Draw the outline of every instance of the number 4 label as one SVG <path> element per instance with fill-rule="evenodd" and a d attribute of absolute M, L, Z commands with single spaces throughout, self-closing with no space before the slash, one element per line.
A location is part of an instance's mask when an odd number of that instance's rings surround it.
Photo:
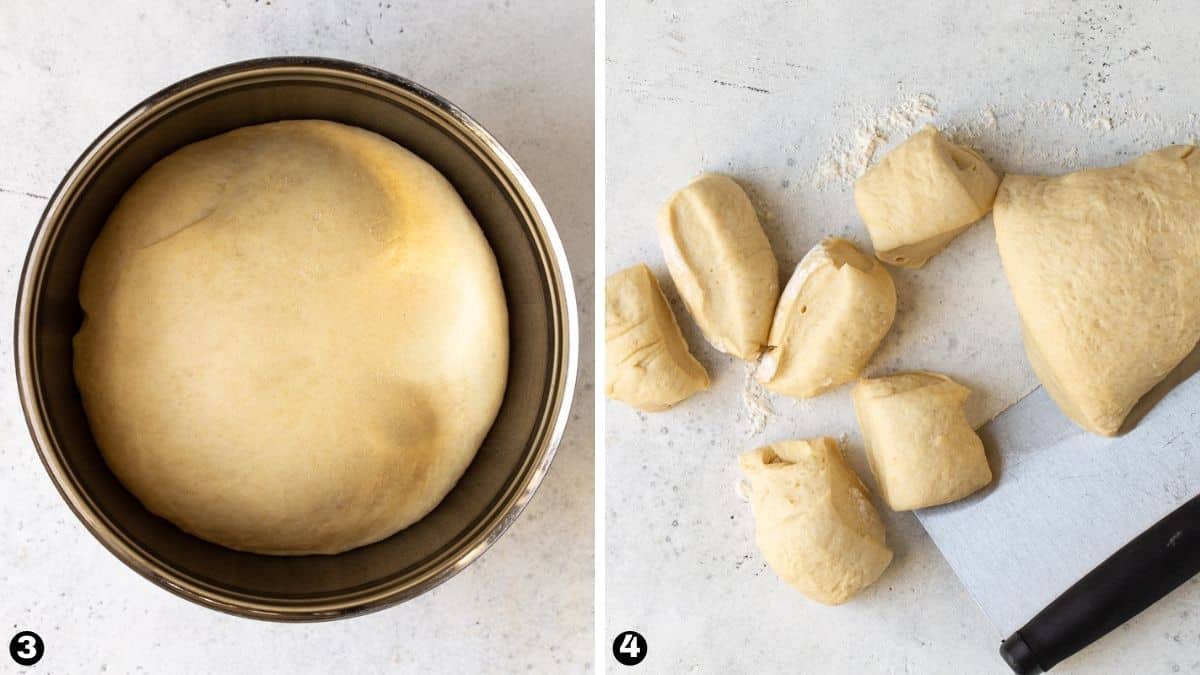
<path fill-rule="evenodd" d="M 633 666 L 642 662 L 646 658 L 647 646 L 645 638 L 636 631 L 624 631 L 615 638 L 613 644 L 613 656 L 620 663 L 627 666 Z"/>

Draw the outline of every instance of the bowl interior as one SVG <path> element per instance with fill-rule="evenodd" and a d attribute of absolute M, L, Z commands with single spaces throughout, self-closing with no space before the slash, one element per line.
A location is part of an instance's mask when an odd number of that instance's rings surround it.
<path fill-rule="evenodd" d="M 172 590 L 191 589 L 186 595 L 234 611 L 249 613 L 243 603 L 265 612 L 342 614 L 396 601 L 427 588 L 456 571 L 499 534 L 515 514 L 512 507 L 546 467 L 563 367 L 561 291 L 544 232 L 530 200 L 498 163 L 494 149 L 450 121 L 454 112 L 413 90 L 385 84 L 365 75 L 299 67 L 288 70 L 250 70 L 198 86 L 176 85 L 176 93 L 161 99 L 98 149 L 91 170 L 85 161 L 73 187 L 64 183 L 59 216 L 44 223 L 48 236 L 37 288 L 29 339 L 37 391 L 51 446 L 42 451 L 57 453 L 68 476 L 63 491 L 77 490 L 85 506 L 80 514 L 102 541 L 113 535 L 149 563 L 141 571 Z M 379 543 L 333 556 L 274 557 L 233 551 L 195 538 L 150 513 L 123 488 L 108 469 L 92 438 L 72 373 L 72 338 L 83 319 L 76 295 L 82 265 L 94 239 L 119 197 L 152 163 L 184 145 L 242 126 L 284 119 L 329 119 L 375 131 L 410 149 L 441 171 L 455 186 L 479 222 L 497 256 L 508 303 L 511 352 L 508 386 L 497 420 L 465 475 L 442 503 L 423 520 Z"/>

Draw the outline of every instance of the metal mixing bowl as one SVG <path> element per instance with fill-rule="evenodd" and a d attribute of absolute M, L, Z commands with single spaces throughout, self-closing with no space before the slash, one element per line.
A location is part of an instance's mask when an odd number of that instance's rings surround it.
<path fill-rule="evenodd" d="M 15 349 L 18 386 L 28 425 L 45 467 L 66 502 L 95 537 L 127 565 L 164 588 L 205 606 L 244 616 L 280 620 L 331 619 L 382 608 L 425 592 L 470 564 L 512 524 L 545 475 L 567 419 L 574 380 L 578 339 L 573 292 L 565 256 L 547 211 L 526 176 L 492 136 L 458 108 L 427 89 L 386 72 L 351 63 L 316 58 L 272 58 L 232 64 L 196 75 L 153 95 L 114 123 L 78 159 L 52 196 L 31 244 L 20 283 L 15 322 Z M 423 520 L 381 542 L 333 556 L 274 557 L 235 551 L 200 540 L 147 511 L 112 475 L 95 445 L 72 374 L 72 340 L 83 318 L 76 294 L 83 261 L 118 197 L 152 164 L 180 147 L 240 127 L 280 119 L 327 119 L 376 131 L 413 151 L 442 172 L 456 188 L 478 220 L 497 257 L 508 303 L 511 351 L 508 387 L 497 419 L 472 464 L 443 502 Z"/>

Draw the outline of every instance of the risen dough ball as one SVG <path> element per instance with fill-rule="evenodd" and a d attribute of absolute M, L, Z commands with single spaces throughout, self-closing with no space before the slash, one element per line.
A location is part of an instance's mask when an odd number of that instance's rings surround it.
<path fill-rule="evenodd" d="M 867 227 L 878 257 L 889 264 L 907 267 L 920 267 L 967 227 L 984 216 L 991 208 L 999 180 L 980 155 L 970 147 L 950 143 L 932 125 L 927 125 L 888 154 L 855 183 L 854 194 L 857 210 Z"/>
<path fill-rule="evenodd" d="M 106 460 L 121 482 L 152 511 L 202 538 L 236 549 L 274 554 L 335 553 L 380 540 L 418 520 L 438 504 L 464 472 L 493 421 L 505 388 L 508 354 L 506 305 L 495 259 L 478 225 L 450 184 L 427 163 L 380 135 L 328 122 L 294 121 L 243 128 L 185 147 L 154 165 L 123 195 L 86 260 L 79 297 L 87 318 L 75 341 L 75 373 L 93 433 Z"/>
<path fill-rule="evenodd" d="M 756 359 L 766 343 L 779 291 L 778 265 L 749 198 L 733 179 L 718 174 L 702 174 L 670 197 L 660 211 L 657 224 L 660 241 L 671 276 L 687 308 L 709 342 L 721 351 L 746 360 Z"/>
<path fill-rule="evenodd" d="M 606 395 L 642 410 L 656 411 L 665 409 L 697 392 L 708 388 L 709 378 L 703 367 L 692 355 L 656 278 L 646 265 L 640 264 L 614 274 L 606 281 Z"/>
<path fill-rule="evenodd" d="M 893 553 L 886 547 L 884 527 L 859 478 L 845 463 L 835 441 L 826 436 L 817 439 L 784 441 L 740 455 L 739 463 L 750 484 L 751 502 L 756 524 L 756 541 L 766 561 L 780 578 L 814 601 L 829 605 L 841 605 L 878 578 L 891 561 Z"/>
<path fill-rule="evenodd" d="M 862 431 L 869 461 L 883 498 L 893 510 L 904 511 L 948 503 L 965 497 L 990 483 L 992 476 L 981 440 L 968 423 L 962 407 L 971 391 L 943 375 L 926 372 L 912 372 L 874 379 L 861 380 L 852 391 L 855 409 Z"/>
<path fill-rule="evenodd" d="M 779 300 L 769 338 L 770 348 L 762 359 L 755 376 L 770 390 L 801 398 L 814 396 L 857 377 L 892 325 L 896 308 L 896 293 L 892 279 L 882 264 L 858 251 L 850 241 L 830 237 L 811 249 L 797 266 Z"/>
<path fill-rule="evenodd" d="M 1064 413 L 1087 431 L 1108 435 L 1117 434 L 1134 404 L 1183 360 L 1200 341 L 1200 154 L 1194 146 L 1173 146 L 1153 152 L 1121 167 L 1081 171 L 1061 177 L 1007 176 L 996 199 L 995 228 L 1001 258 L 1022 322 L 1026 352 L 1037 375 Z"/>

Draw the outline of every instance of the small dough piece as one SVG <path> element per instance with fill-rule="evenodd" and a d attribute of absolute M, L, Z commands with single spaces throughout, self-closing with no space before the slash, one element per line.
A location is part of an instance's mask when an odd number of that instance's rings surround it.
<path fill-rule="evenodd" d="M 999 181 L 998 177 L 976 151 L 966 146 L 950 143 L 932 124 L 927 126 L 895 148 L 855 183 L 854 194 L 857 209 L 868 230 L 878 259 L 896 266 L 919 268 L 940 251 L 954 238 L 991 209 Z"/>
<path fill-rule="evenodd" d="M 752 204 L 742 188 L 730 178 L 715 174 L 702 174 L 669 198 L 661 210 L 657 222 L 659 237 L 671 276 L 687 308 L 708 341 L 719 350 L 745 360 L 756 359 L 766 344 L 779 291 L 778 265 Z"/>
<path fill-rule="evenodd" d="M 1115 435 L 1138 400 L 1175 368 L 1195 348 L 1200 337 L 1200 154 L 1194 146 L 1172 146 L 1152 152 L 1120 167 L 1084 170 L 1061 177 L 1007 176 L 996 199 L 995 228 L 1000 255 L 1022 323 L 1026 353 L 1040 381 L 1065 414 L 1081 427 L 1096 434 Z"/>
<path fill-rule="evenodd" d="M 770 349 L 763 356 L 755 376 L 765 387 L 776 392 L 802 398 L 815 396 L 831 388 L 855 379 L 866 365 L 893 323 L 897 302 L 894 284 L 884 265 L 861 252 L 845 239 L 828 238 L 809 251 L 797 266 L 779 301 L 769 338 Z"/>
<path fill-rule="evenodd" d="M 704 367 L 690 353 L 678 324 L 654 275 L 646 265 L 640 264 L 615 273 L 608 278 L 606 284 L 606 395 L 641 410 L 650 411 L 664 410 L 697 392 L 708 389 L 709 379 Z"/>
<path fill-rule="evenodd" d="M 862 431 L 870 465 L 883 498 L 894 511 L 903 511 L 945 504 L 968 496 L 991 482 L 992 476 L 981 440 L 966 420 L 963 404 L 971 393 L 968 388 L 941 374 L 919 371 L 872 379 L 862 379 L 852 391 L 855 410 Z"/>
<path fill-rule="evenodd" d="M 835 441 L 827 436 L 810 440 L 790 440 L 759 448 L 739 456 L 739 463 L 750 484 L 750 499 L 756 525 L 756 541 L 766 561 L 780 578 L 814 601 L 829 605 L 843 604 L 877 579 L 891 562 L 893 554 L 886 545 L 884 526 L 868 495 L 868 491 L 856 474 L 845 462 Z"/>

